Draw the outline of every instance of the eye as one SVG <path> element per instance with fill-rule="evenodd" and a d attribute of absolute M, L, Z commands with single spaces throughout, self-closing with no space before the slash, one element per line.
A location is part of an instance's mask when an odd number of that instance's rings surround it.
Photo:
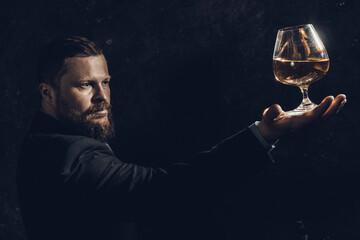
<path fill-rule="evenodd" d="M 91 84 L 87 82 L 83 82 L 85 83 L 82 83 L 78 86 L 81 88 L 85 89 L 91 86 Z"/>
<path fill-rule="evenodd" d="M 109 87 L 110 81 L 111 80 L 104 80 L 102 83 L 103 86 L 105 87 Z"/>

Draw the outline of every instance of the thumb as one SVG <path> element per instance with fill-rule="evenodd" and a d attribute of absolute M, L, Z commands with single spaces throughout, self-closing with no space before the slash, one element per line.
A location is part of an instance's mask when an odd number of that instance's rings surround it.
<path fill-rule="evenodd" d="M 262 118 L 267 122 L 270 123 L 277 120 L 281 118 L 283 112 L 284 112 L 280 106 L 281 105 L 276 104 L 273 104 L 268 108 L 264 110 Z"/>

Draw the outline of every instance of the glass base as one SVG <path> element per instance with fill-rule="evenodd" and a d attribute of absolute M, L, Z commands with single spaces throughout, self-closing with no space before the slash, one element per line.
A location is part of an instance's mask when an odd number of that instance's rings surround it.
<path fill-rule="evenodd" d="M 302 104 L 297 107 L 297 108 L 290 111 L 288 111 L 286 112 L 290 115 L 301 115 L 313 109 L 318 105 L 316 104 L 315 104 L 311 102 L 311 103 L 306 104 Z"/>

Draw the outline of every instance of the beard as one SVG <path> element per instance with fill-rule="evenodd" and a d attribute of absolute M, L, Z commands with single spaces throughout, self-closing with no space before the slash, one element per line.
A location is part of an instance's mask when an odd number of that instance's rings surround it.
<path fill-rule="evenodd" d="M 60 96 L 57 97 L 56 110 L 57 118 L 64 124 L 80 133 L 80 134 L 102 141 L 107 141 L 115 137 L 114 124 L 111 111 L 111 104 L 105 101 L 95 104 L 88 109 L 82 113 L 77 112 L 70 104 L 65 101 L 65 99 Z M 97 112 L 107 109 L 107 114 L 105 117 Z M 106 118 L 106 121 L 97 122 L 96 119 L 100 119 L 102 118 Z"/>

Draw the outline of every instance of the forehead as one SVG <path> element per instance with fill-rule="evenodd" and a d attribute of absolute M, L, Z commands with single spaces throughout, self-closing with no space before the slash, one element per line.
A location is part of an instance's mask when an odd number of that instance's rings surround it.
<path fill-rule="evenodd" d="M 62 78 L 66 79 L 79 80 L 87 79 L 90 80 L 104 79 L 109 77 L 108 69 L 106 61 L 103 55 L 96 55 L 98 56 L 78 57 L 72 57 L 65 60 L 66 71 Z"/>

